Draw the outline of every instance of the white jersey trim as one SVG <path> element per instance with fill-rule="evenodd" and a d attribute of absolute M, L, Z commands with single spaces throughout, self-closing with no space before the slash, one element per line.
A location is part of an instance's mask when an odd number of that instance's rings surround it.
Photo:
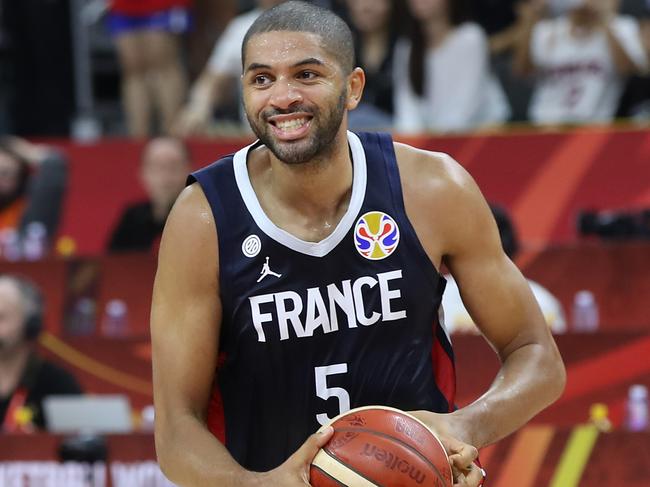
<path fill-rule="evenodd" d="M 318 242 L 308 242 L 300 239 L 275 225 L 264 212 L 252 186 L 247 167 L 247 159 L 249 151 L 257 142 L 243 148 L 236 153 L 233 160 L 236 183 L 246 206 L 256 224 L 264 233 L 277 242 L 297 252 L 316 257 L 324 257 L 341 242 L 355 222 L 356 218 L 360 211 L 365 197 L 367 181 L 367 170 L 365 152 L 361 142 L 357 135 L 348 131 L 348 140 L 352 156 L 353 166 L 353 177 L 352 192 L 349 207 L 333 232 L 326 238 Z"/>

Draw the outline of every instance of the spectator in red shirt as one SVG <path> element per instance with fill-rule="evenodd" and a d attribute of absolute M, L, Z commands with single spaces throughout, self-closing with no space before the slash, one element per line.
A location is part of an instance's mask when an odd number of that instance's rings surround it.
<path fill-rule="evenodd" d="M 192 0 L 111 0 L 108 21 L 109 29 L 115 40 L 122 72 L 122 95 L 129 133 L 132 137 L 147 137 L 151 132 L 153 111 L 157 111 L 160 117 L 158 129 L 167 134 L 172 121 L 180 107 L 185 95 L 187 83 L 179 52 L 179 35 L 189 30 L 190 20 L 189 8 Z"/>

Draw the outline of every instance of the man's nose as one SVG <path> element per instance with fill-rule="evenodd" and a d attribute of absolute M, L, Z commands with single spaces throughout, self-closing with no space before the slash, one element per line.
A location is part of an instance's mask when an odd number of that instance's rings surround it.
<path fill-rule="evenodd" d="M 281 79 L 277 79 L 272 88 L 272 94 L 269 102 L 276 108 L 281 109 L 285 109 L 297 103 L 302 102 L 303 98 L 299 88 L 293 80 Z"/>

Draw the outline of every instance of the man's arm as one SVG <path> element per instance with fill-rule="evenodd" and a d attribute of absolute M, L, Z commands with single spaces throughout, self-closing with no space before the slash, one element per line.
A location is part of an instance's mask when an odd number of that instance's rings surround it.
<path fill-rule="evenodd" d="M 174 124 L 173 131 L 176 135 L 183 137 L 194 135 L 206 134 L 214 109 L 236 93 L 236 82 L 241 74 L 241 62 L 240 51 L 244 36 L 253 19 L 246 21 L 247 15 L 236 18 L 230 22 L 214 47 L 209 59 L 198 78 L 191 88 L 189 101 L 183 109 Z"/>
<path fill-rule="evenodd" d="M 443 434 L 479 448 L 494 442 L 516 430 L 560 396 L 565 383 L 565 371 L 561 358 L 539 308 L 525 279 L 503 252 L 495 222 L 488 207 L 475 183 L 465 170 L 449 157 L 406 148 L 402 145 L 399 149 L 407 213 L 434 265 L 446 264 L 458 283 L 463 301 L 475 322 L 500 359 L 501 368 L 489 390 L 473 403 L 453 413 L 445 415 L 424 414 L 426 421 Z M 435 219 L 431 218 L 431 209 L 435 209 Z"/>
<path fill-rule="evenodd" d="M 207 485 L 218 481 L 226 485 L 236 485 L 243 471 L 207 429 L 205 421 L 216 367 L 221 317 L 218 282 L 217 243 L 214 221 L 202 191 L 196 185 L 184 190 L 171 212 L 162 238 L 152 301 L 151 326 L 153 358 L 154 401 L 156 410 L 155 429 L 156 449 L 161 468 L 172 481 L 181 485 Z"/>
<path fill-rule="evenodd" d="M 596 19 L 597 26 L 605 35 L 614 64 L 619 75 L 624 76 L 643 73 L 647 68 L 647 57 L 643 47 L 640 32 L 636 23 L 621 25 L 616 23 L 618 3 L 609 0 L 603 1 L 597 1 L 591 0 L 586 4 L 591 8 Z"/>
<path fill-rule="evenodd" d="M 207 409 L 213 386 L 218 352 L 222 310 L 219 295 L 218 244 L 215 223 L 208 203 L 202 190 L 195 184 L 183 190 L 168 218 L 161 242 L 158 266 L 155 280 L 151 316 L 154 398 L 156 412 L 155 425 L 155 440 L 158 459 L 162 470 L 169 479 L 180 486 L 295 486 L 308 484 L 308 466 L 318 450 L 331 436 L 332 430 L 312 435 L 299 450 L 282 465 L 269 473 L 254 473 L 245 470 L 232 458 L 225 448 L 208 430 L 206 424 Z"/>
<path fill-rule="evenodd" d="M 523 0 L 517 3 L 516 8 L 518 17 L 514 44 L 513 69 L 514 73 L 520 76 L 527 76 L 533 74 L 536 68 L 531 51 L 533 32 L 537 23 L 541 20 L 545 6 L 544 0 Z"/>
<path fill-rule="evenodd" d="M 213 112 L 216 107 L 223 103 L 225 96 L 233 92 L 236 78 L 226 73 L 214 72 L 207 66 L 192 87 L 190 91 L 190 98 L 188 102 L 182 109 L 174 124 L 173 129 L 174 134 L 181 137 L 204 134 L 209 127 Z"/>
<path fill-rule="evenodd" d="M 602 29 L 605 33 L 608 45 L 612 54 L 613 60 L 618 73 L 623 76 L 637 74 L 641 74 L 642 70 L 638 67 L 622 45 L 615 33 L 614 33 L 610 24 L 608 23 L 602 25 Z"/>
<path fill-rule="evenodd" d="M 560 356 L 541 312 L 524 277 L 503 252 L 495 222 L 478 189 L 469 179 L 467 185 L 457 193 L 457 208 L 464 210 L 466 224 L 458 227 L 445 256 L 445 262 L 458 283 L 462 298 L 470 314 L 487 340 L 499 356 L 501 368 L 490 389 L 477 401 L 455 413 L 460 421 L 462 438 L 478 448 L 497 441 L 520 427 L 558 398 L 564 388 L 565 374 Z"/>

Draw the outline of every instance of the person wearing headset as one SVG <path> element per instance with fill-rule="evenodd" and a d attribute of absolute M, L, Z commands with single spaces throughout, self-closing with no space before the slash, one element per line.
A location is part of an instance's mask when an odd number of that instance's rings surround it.
<path fill-rule="evenodd" d="M 0 432 L 7 433 L 29 432 L 38 429 L 45 429 L 45 423 L 42 411 L 42 400 L 49 395 L 81 394 L 82 390 L 77 381 L 69 372 L 37 355 L 34 344 L 42 329 L 43 300 L 39 291 L 31 282 L 19 277 L 5 274 L 0 276 Z"/>

